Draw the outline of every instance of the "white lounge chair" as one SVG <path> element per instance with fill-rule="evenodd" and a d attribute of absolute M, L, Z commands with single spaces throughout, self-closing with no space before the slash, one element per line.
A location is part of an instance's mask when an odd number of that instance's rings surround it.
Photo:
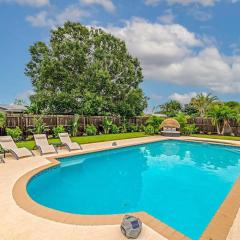
<path fill-rule="evenodd" d="M 59 137 L 61 141 L 62 144 L 70 151 L 78 150 L 82 150 L 82 148 L 78 143 L 74 142 L 72 142 L 70 138 L 68 133 L 59 133 Z"/>
<path fill-rule="evenodd" d="M 47 138 L 45 134 L 34 134 L 35 144 L 36 142 L 36 147 L 40 152 L 41 155 L 55 153 L 57 153 L 57 151 L 55 147 L 54 146 L 49 144 Z"/>
<path fill-rule="evenodd" d="M 24 147 L 22 148 L 18 148 L 13 140 L 11 136 L 3 136 L 1 137 L 0 138 L 0 144 L 2 147 L 4 151 L 4 157 L 6 152 L 10 152 L 17 160 L 21 158 L 33 156 L 35 155 L 28 149 Z"/>

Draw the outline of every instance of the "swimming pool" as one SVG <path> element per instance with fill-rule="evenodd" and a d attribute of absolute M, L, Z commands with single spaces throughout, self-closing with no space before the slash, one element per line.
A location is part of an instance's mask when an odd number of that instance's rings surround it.
<path fill-rule="evenodd" d="M 113 214 L 142 211 L 146 212 L 193 239 L 198 239 L 240 174 L 240 149 L 236 147 L 170 140 L 111 150 L 69 157 L 60 159 L 61 165 L 50 170 L 45 171 L 32 178 L 27 187 L 28 192 L 32 199 L 45 206 L 66 212 L 81 214 Z"/>

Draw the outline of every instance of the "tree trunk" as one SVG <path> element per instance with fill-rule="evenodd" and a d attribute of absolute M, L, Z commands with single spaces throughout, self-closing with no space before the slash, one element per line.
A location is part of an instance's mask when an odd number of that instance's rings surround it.
<path fill-rule="evenodd" d="M 223 126 L 222 130 L 221 135 L 224 135 L 225 131 L 225 127 L 229 126 L 228 120 L 224 120 L 223 125 Z"/>
<path fill-rule="evenodd" d="M 216 124 L 217 131 L 218 135 L 221 135 L 220 127 L 219 124 Z"/>

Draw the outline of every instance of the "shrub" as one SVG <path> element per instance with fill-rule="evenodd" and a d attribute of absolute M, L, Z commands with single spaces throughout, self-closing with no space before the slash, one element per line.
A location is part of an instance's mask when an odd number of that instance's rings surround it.
<path fill-rule="evenodd" d="M 115 124 L 112 124 L 111 129 L 111 133 L 114 134 L 118 134 L 120 131 L 119 127 Z"/>
<path fill-rule="evenodd" d="M 138 130 L 138 125 L 132 124 L 128 124 L 127 129 L 128 132 L 137 132 Z"/>
<path fill-rule="evenodd" d="M 0 128 L 4 128 L 6 123 L 6 114 L 4 112 L 0 112 Z"/>
<path fill-rule="evenodd" d="M 112 124 L 113 124 L 112 120 L 106 117 L 104 117 L 103 124 L 104 135 L 105 134 L 109 134 L 109 133 L 111 129 Z"/>
<path fill-rule="evenodd" d="M 65 132 L 65 130 L 64 126 L 60 125 L 53 128 L 53 134 L 55 138 L 58 138 L 59 137 L 59 133 L 61 133 Z"/>
<path fill-rule="evenodd" d="M 196 124 L 189 124 L 185 126 L 182 130 L 182 134 L 187 135 L 192 135 L 192 134 L 197 132 L 198 128 L 194 125 Z"/>
<path fill-rule="evenodd" d="M 22 130 L 18 127 L 14 128 L 6 128 L 6 131 L 7 135 L 12 137 L 14 141 L 19 141 L 21 139 L 22 135 Z"/>
<path fill-rule="evenodd" d="M 154 133 L 158 133 L 160 128 L 160 125 L 164 119 L 160 117 L 155 116 L 151 116 L 151 118 L 150 116 L 146 122 L 146 124 L 152 126 L 154 129 Z"/>
<path fill-rule="evenodd" d="M 88 125 L 86 127 L 86 134 L 89 136 L 93 136 L 97 134 L 97 130 L 95 126 L 92 124 Z"/>
<path fill-rule="evenodd" d="M 127 126 L 124 122 L 120 128 L 120 132 L 122 133 L 126 133 L 127 131 Z"/>
<path fill-rule="evenodd" d="M 141 125 L 138 125 L 138 131 L 140 132 L 144 132 L 145 127 L 142 123 Z"/>
<path fill-rule="evenodd" d="M 179 122 L 181 129 L 184 129 L 187 124 L 188 116 L 183 113 L 178 113 L 176 117 L 174 118 Z"/>
<path fill-rule="evenodd" d="M 151 125 L 147 125 L 144 130 L 147 135 L 154 135 L 155 134 L 155 130 L 153 126 Z"/>
<path fill-rule="evenodd" d="M 80 127 L 80 117 L 77 113 L 76 116 L 75 114 L 71 124 L 71 134 L 73 137 L 77 136 L 79 127 Z"/>
<path fill-rule="evenodd" d="M 40 118 L 34 118 L 33 125 L 33 129 L 30 131 L 36 134 L 40 134 L 45 133 L 48 131 L 49 131 L 49 129 L 45 123 L 43 121 L 42 117 L 38 117 Z"/>

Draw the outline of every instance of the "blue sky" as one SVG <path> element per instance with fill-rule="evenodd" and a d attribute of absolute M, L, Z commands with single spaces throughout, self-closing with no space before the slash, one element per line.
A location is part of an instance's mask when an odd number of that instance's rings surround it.
<path fill-rule="evenodd" d="M 28 47 L 36 41 L 48 41 L 50 29 L 62 24 L 67 20 L 77 21 L 83 24 L 101 27 L 126 41 L 129 51 L 140 59 L 144 72 L 144 81 L 142 85 L 146 94 L 150 99 L 150 107 L 171 99 L 176 99 L 185 103 L 198 92 L 210 92 L 225 100 L 240 100 L 240 31 L 239 27 L 240 17 L 240 1 L 236 0 L 122 0 L 65 0 L 61 1 L 47 0 L 0 0 L 0 27 L 1 31 L 0 78 L 1 88 L 0 103 L 11 103 L 16 98 L 26 98 L 31 92 L 31 82 L 24 74 L 25 65 L 29 60 Z"/>

